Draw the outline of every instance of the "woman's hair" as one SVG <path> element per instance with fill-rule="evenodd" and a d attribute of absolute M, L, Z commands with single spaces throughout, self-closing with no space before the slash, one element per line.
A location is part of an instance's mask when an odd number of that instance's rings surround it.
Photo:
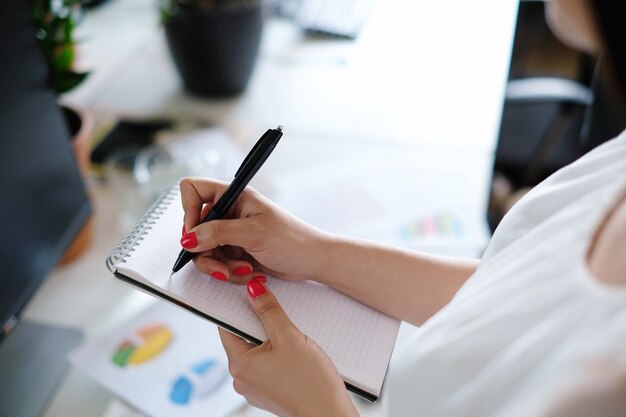
<path fill-rule="evenodd" d="M 601 39 L 603 43 L 603 57 L 607 62 L 607 75 L 611 78 L 611 82 L 618 91 L 616 92 L 626 107 L 626 17 L 620 10 L 623 6 L 623 2 L 612 0 L 592 0 L 591 5 L 595 13 L 595 16 Z"/>

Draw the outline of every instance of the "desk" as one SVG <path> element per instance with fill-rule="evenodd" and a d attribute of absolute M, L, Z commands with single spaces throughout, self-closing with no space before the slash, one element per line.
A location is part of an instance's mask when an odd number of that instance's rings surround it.
<path fill-rule="evenodd" d="M 153 3 L 147 0 L 115 0 L 87 17 L 77 36 L 84 41 L 81 51 L 82 64 L 94 73 L 82 87 L 62 99 L 67 104 L 91 110 L 100 121 L 115 117 L 191 116 L 228 127 L 245 148 L 256 138 L 250 133 L 283 123 L 290 137 L 266 174 L 270 177 L 292 173 L 339 155 L 350 161 L 364 150 L 409 149 L 416 153 L 464 152 L 468 157 L 467 173 L 486 179 L 480 195 L 468 196 L 469 204 L 486 204 L 487 182 L 500 119 L 517 7 L 516 0 L 492 0 L 484 2 L 392 0 L 379 1 L 358 42 L 324 42 L 307 40 L 286 21 L 269 21 L 266 27 L 259 61 L 247 92 L 237 99 L 203 101 L 186 95 L 167 56 Z M 100 185 L 91 186 L 95 210 L 95 238 L 89 250 L 77 262 L 55 270 L 39 290 L 23 314 L 26 319 L 79 327 L 88 335 L 98 334 L 120 323 L 150 303 L 152 299 L 115 281 L 104 266 L 104 259 L 125 231 L 113 227 L 119 206 L 110 189 Z M 110 395 L 73 370 L 47 410 L 46 417 L 75 415 L 100 416 Z M 380 404 L 370 407 L 361 406 L 364 415 L 385 415 Z M 239 416 L 259 416 L 267 414 L 248 406 Z"/>

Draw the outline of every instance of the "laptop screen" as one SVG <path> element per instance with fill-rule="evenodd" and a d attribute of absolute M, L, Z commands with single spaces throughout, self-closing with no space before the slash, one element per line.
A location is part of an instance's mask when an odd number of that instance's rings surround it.
<path fill-rule="evenodd" d="M 62 255 L 90 214 L 89 202 L 71 150 L 71 140 L 54 92 L 48 85 L 48 70 L 31 21 L 29 1 L 21 0 L 0 0 L 0 105 L 0 323 L 3 327 L 0 336 L 7 331 L 25 304 Z"/>

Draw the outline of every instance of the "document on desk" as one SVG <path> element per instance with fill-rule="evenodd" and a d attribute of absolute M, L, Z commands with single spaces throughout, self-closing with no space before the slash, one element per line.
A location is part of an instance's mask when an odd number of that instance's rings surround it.
<path fill-rule="evenodd" d="M 357 154 L 352 153 L 347 157 L 339 154 L 340 146 L 337 157 L 274 179 L 272 200 L 296 216 L 326 231 L 385 243 L 410 249 L 446 256 L 476 257 L 481 254 L 490 236 L 486 220 L 486 207 L 488 199 L 492 161 L 491 156 L 481 152 L 457 150 L 453 147 L 430 148 L 420 147 L 407 147 L 363 149 Z"/>
<path fill-rule="evenodd" d="M 180 233 L 183 215 L 178 188 L 174 187 L 160 198 L 144 218 L 117 247 L 107 261 L 107 265 L 118 278 L 153 295 L 173 303 L 234 333 L 253 343 L 259 344 L 267 338 L 262 325 L 250 306 L 245 286 L 214 280 L 198 271 L 193 263 L 188 264 L 170 278 L 170 270 L 180 249 L 177 237 Z M 275 294 L 289 317 L 299 329 L 320 345 L 337 367 L 345 382 L 348 389 L 368 400 L 375 401 L 379 396 L 399 327 L 398 321 L 324 285 L 309 281 L 290 282 L 268 276 L 268 285 Z"/>
<path fill-rule="evenodd" d="M 139 411 L 153 417 L 204 417 L 208 415 L 215 417 L 229 416 L 245 404 L 245 400 L 234 391 L 231 378 L 227 369 L 227 360 L 214 326 L 204 320 L 192 316 L 177 308 L 164 303 L 155 303 L 145 310 L 118 327 L 102 335 L 88 340 L 70 355 L 71 362 Z M 132 417 L 140 414 L 128 412 Z"/>

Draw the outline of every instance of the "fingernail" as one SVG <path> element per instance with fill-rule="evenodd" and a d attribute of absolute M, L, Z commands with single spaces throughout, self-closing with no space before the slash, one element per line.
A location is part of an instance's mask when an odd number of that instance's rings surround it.
<path fill-rule="evenodd" d="M 225 274 L 221 272 L 217 271 L 213 271 L 215 272 L 210 273 L 210 276 L 216 279 L 223 281 L 227 281 L 227 278 Z"/>
<path fill-rule="evenodd" d="M 250 274 L 252 271 L 252 269 L 246 266 L 239 266 L 241 267 L 236 267 L 233 271 L 234 274 L 240 276 L 244 276 Z"/>
<path fill-rule="evenodd" d="M 264 283 L 267 282 L 267 278 L 263 275 L 258 275 L 251 278 L 254 280 L 256 280 Z"/>
<path fill-rule="evenodd" d="M 264 286 L 261 282 L 254 279 L 253 279 L 248 282 L 247 286 L 247 290 L 249 295 L 252 299 L 255 299 L 265 294 L 266 290 Z"/>
<path fill-rule="evenodd" d="M 185 225 L 183 223 L 182 230 L 182 236 L 185 236 L 187 234 L 186 231 Z"/>
<path fill-rule="evenodd" d="M 180 241 L 181 245 L 186 249 L 192 249 L 196 247 L 198 243 L 197 240 L 196 233 L 194 232 L 190 232 L 182 237 Z"/>

